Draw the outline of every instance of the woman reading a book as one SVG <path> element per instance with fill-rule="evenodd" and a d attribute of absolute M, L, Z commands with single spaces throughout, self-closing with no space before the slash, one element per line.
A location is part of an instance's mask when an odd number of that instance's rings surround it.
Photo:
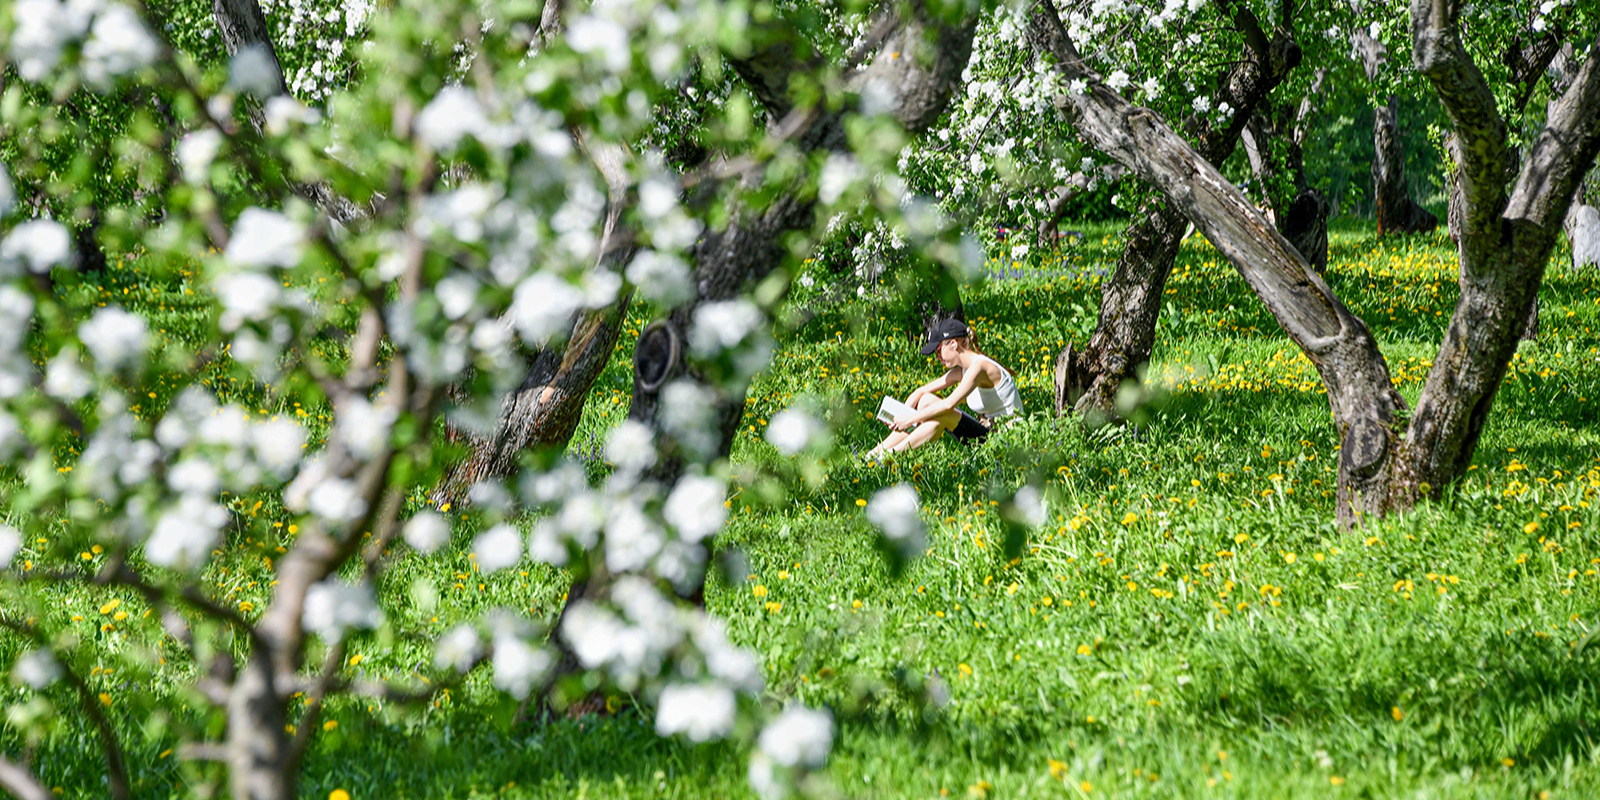
<path fill-rule="evenodd" d="M 933 325 L 928 342 L 920 350 L 925 355 L 936 355 L 947 370 L 942 376 L 914 390 L 902 404 L 886 397 L 878 415 L 894 430 L 866 455 L 869 460 L 886 453 L 912 449 L 937 439 L 947 431 L 963 443 L 981 441 L 987 437 L 995 419 L 1022 413 L 1021 397 L 1011 373 L 996 361 L 977 350 L 971 343 L 971 332 L 962 321 L 944 318 Z M 965 399 L 972 413 L 958 408 Z M 937 393 L 952 387 L 953 391 L 942 397 Z"/>

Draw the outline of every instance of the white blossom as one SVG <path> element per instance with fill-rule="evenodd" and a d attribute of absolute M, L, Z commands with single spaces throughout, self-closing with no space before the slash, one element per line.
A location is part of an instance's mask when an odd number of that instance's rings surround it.
<path fill-rule="evenodd" d="M 61 677 L 63 673 L 60 665 L 49 651 L 42 648 L 31 650 L 17 658 L 13 668 L 13 674 L 17 681 L 37 691 L 43 690 Z"/>
<path fill-rule="evenodd" d="M 417 115 L 415 125 L 417 135 L 422 141 L 435 150 L 446 151 L 456 146 L 462 138 L 469 135 L 482 139 L 491 128 L 487 115 L 476 95 L 471 91 L 459 85 L 450 85 L 442 89 Z"/>
<path fill-rule="evenodd" d="M 219 537 L 221 529 L 229 521 L 228 511 L 207 497 L 195 494 L 187 494 L 157 521 L 154 531 L 144 545 L 145 559 L 159 566 L 187 569 L 192 569 L 204 563 Z"/>
<path fill-rule="evenodd" d="M 115 78 L 152 65 L 160 55 L 160 46 L 148 31 L 137 13 L 123 3 L 111 3 L 97 14 L 89 37 L 82 50 L 82 66 L 86 80 L 93 85 L 103 88 L 108 87 Z"/>
<path fill-rule="evenodd" d="M 1068 85 L 1069 94 L 1074 95 L 1081 95 L 1085 93 L 1087 89 L 1087 83 L 1084 79 L 1076 78 L 1070 81 Z"/>
<path fill-rule="evenodd" d="M 1041 489 L 1035 486 L 1029 485 L 1021 488 L 1017 491 L 1013 499 L 1014 511 L 1017 521 L 1029 526 L 1036 527 L 1045 523 L 1046 516 Z"/>
<path fill-rule="evenodd" d="M 1211 108 L 1211 103 L 1210 98 L 1204 95 L 1200 95 L 1195 97 L 1191 103 L 1192 107 L 1196 113 L 1207 113 Z"/>
<path fill-rule="evenodd" d="M 657 459 L 653 433 L 649 426 L 631 419 L 620 423 L 608 436 L 605 448 L 606 459 L 621 471 L 628 473 L 638 473 L 654 465 Z"/>
<path fill-rule="evenodd" d="M 510 313 L 521 338 L 530 345 L 542 345 L 557 333 L 563 331 L 570 322 L 571 315 L 582 307 L 584 298 L 581 291 L 555 274 L 540 271 L 519 283 L 514 293 Z"/>
<path fill-rule="evenodd" d="M 88 16 L 77 14 L 56 0 L 17 0 L 11 11 L 14 25 L 9 44 L 9 54 L 23 80 L 41 81 L 59 64 L 64 44 L 83 34 L 88 24 Z"/>
<path fill-rule="evenodd" d="M 626 269 L 626 275 L 629 281 L 634 283 L 643 297 L 664 307 L 674 307 L 690 300 L 694 295 L 692 273 L 680 257 L 651 249 L 640 250 Z"/>
<path fill-rule="evenodd" d="M 831 205 L 836 202 L 858 181 L 864 176 L 864 170 L 854 157 L 848 155 L 835 153 L 830 155 L 825 162 L 819 178 L 818 197 L 821 202 Z"/>
<path fill-rule="evenodd" d="M 67 228 L 59 223 L 49 219 L 35 219 L 17 225 L 0 244 L 0 277 L 15 273 L 18 268 L 24 268 L 31 273 L 44 274 L 57 265 L 71 266 L 73 258 L 71 235 Z"/>
<path fill-rule="evenodd" d="M 664 178 L 657 177 L 644 180 L 638 187 L 638 209 L 647 219 L 657 219 L 663 217 L 677 207 L 679 190 L 673 182 Z"/>
<path fill-rule="evenodd" d="M 241 48 L 231 59 L 229 67 L 229 86 L 235 90 L 248 93 L 264 100 L 279 95 L 282 84 L 280 67 L 271 51 L 265 45 L 253 44 Z"/>
<path fill-rule="evenodd" d="M 680 379 L 669 384 L 662 390 L 660 412 L 663 428 L 691 452 L 704 456 L 711 454 L 718 443 L 716 396 L 714 392 L 690 380 Z"/>
<path fill-rule="evenodd" d="M 280 478 L 286 476 L 304 455 L 306 436 L 304 428 L 292 420 L 284 418 L 276 418 L 252 426 L 250 430 L 250 440 L 252 448 L 260 465 Z"/>
<path fill-rule="evenodd" d="M 0 570 L 6 569 L 22 545 L 22 539 L 18 530 L 4 523 L 0 523 Z"/>
<path fill-rule="evenodd" d="M 444 516 L 431 510 L 425 510 L 417 514 L 408 521 L 402 530 L 402 536 L 410 547 L 424 553 L 431 553 L 448 543 L 450 536 L 450 523 Z"/>
<path fill-rule="evenodd" d="M 147 339 L 147 327 L 143 318 L 119 307 L 111 306 L 100 309 L 90 320 L 81 324 L 78 330 L 80 339 L 98 363 L 106 369 L 115 370 L 126 364 L 135 363 L 143 357 Z"/>
<path fill-rule="evenodd" d="M 625 500 L 613 504 L 607 516 L 605 528 L 606 566 L 613 573 L 642 570 L 660 550 L 665 541 L 663 533 L 635 502 Z"/>
<path fill-rule="evenodd" d="M 354 521 L 366 511 L 366 501 L 360 495 L 353 481 L 335 478 L 322 481 L 311 490 L 307 498 L 307 509 L 313 514 L 326 521 L 337 524 Z"/>
<path fill-rule="evenodd" d="M 492 661 L 494 686 L 520 700 L 527 697 L 534 684 L 542 680 L 552 666 L 553 660 L 546 650 L 533 648 L 519 637 L 512 635 L 495 636 Z"/>
<path fill-rule="evenodd" d="M 1159 96 L 1161 88 L 1159 81 L 1156 77 L 1152 76 L 1141 84 L 1141 88 L 1148 99 L 1154 100 Z"/>
<path fill-rule="evenodd" d="M 235 330 L 246 321 L 262 321 L 268 316 L 281 294 L 280 284 L 269 276 L 252 272 L 222 274 L 212 284 L 213 291 L 224 308 L 224 313 L 220 322 L 222 329 L 229 331 Z"/>
<path fill-rule="evenodd" d="M 176 155 L 186 181 L 191 183 L 202 184 L 208 182 L 208 171 L 220 149 L 223 139 L 221 134 L 214 129 L 207 128 L 186 134 L 176 146 Z"/>
<path fill-rule="evenodd" d="M 760 309 L 754 304 L 742 297 L 733 300 L 705 303 L 696 310 L 694 322 L 688 334 L 691 350 L 703 357 L 714 357 L 723 350 L 736 347 L 761 326 L 765 318 Z"/>
<path fill-rule="evenodd" d="M 336 577 L 330 577 L 311 586 L 307 591 L 303 608 L 302 623 L 306 630 L 315 633 L 330 642 L 340 640 L 349 629 L 375 629 L 384 622 L 384 614 L 376 603 L 373 588 L 368 584 L 349 585 Z"/>
<path fill-rule="evenodd" d="M 453 273 L 441 279 L 435 287 L 435 294 L 446 317 L 452 320 L 458 320 L 465 316 L 477 301 L 480 285 L 477 279 L 466 273 Z"/>
<path fill-rule="evenodd" d="M 766 726 L 759 737 L 758 744 L 761 751 L 778 763 L 790 767 L 805 765 L 814 767 L 823 765 L 831 747 L 833 727 L 831 717 L 826 711 L 812 710 L 795 704 L 785 710 L 777 719 Z"/>
<path fill-rule="evenodd" d="M 178 494 L 206 499 L 215 494 L 220 488 L 221 482 L 216 470 L 211 464 L 198 457 L 189 457 L 173 466 L 167 473 L 167 482 L 169 487 Z"/>
<path fill-rule="evenodd" d="M 535 523 L 529 537 L 528 555 L 531 560 L 556 566 L 564 566 L 568 559 L 568 553 L 564 539 L 558 525 L 551 519 L 542 519 Z"/>
<path fill-rule="evenodd" d="M 697 743 L 724 738 L 732 732 L 737 706 L 735 695 L 728 687 L 715 683 L 682 684 L 677 683 L 666 686 L 657 703 L 656 730 L 659 735 L 666 736 L 682 733 L 690 740 Z"/>
<path fill-rule="evenodd" d="M 480 569 L 487 575 L 514 565 L 522 558 L 523 542 L 520 534 L 511 524 L 501 523 L 474 538 L 472 552 Z"/>
<path fill-rule="evenodd" d="M 277 267 L 288 268 L 298 264 L 302 256 L 306 227 L 280 213 L 252 206 L 239 215 L 223 257 L 230 265 L 255 268 Z"/>
<path fill-rule="evenodd" d="M 1128 73 L 1120 69 L 1116 69 L 1105 79 L 1105 83 L 1108 88 L 1119 91 L 1129 86 L 1131 82 Z"/>
<path fill-rule="evenodd" d="M 759 691 L 762 685 L 762 676 L 759 662 L 751 651 L 734 645 L 728 640 L 723 622 L 719 619 L 699 613 L 694 619 L 691 632 L 694 643 L 703 656 L 707 670 L 714 676 L 727 682 L 734 687 L 746 691 Z"/>
<path fill-rule="evenodd" d="M 478 656 L 480 648 L 479 636 L 474 628 L 467 624 L 460 624 L 453 628 L 438 640 L 435 646 L 434 665 L 436 670 L 452 669 L 459 673 L 466 672 Z"/>
<path fill-rule="evenodd" d="M 388 444 L 390 431 L 398 417 L 398 409 L 387 403 L 380 405 L 372 403 L 364 397 L 352 397 L 337 410 L 334 428 L 339 441 L 343 444 L 359 459 L 368 460 L 376 458 Z"/>
<path fill-rule="evenodd" d="M 312 125 L 319 121 L 321 116 L 318 112 L 305 106 L 291 96 L 279 94 L 266 101 L 263 112 L 266 130 L 270 135 L 279 136 L 287 134 L 291 125 L 297 123 L 305 125 Z"/>
<path fill-rule="evenodd" d="M 689 475 L 681 478 L 664 504 L 662 512 L 664 519 L 677 530 L 680 537 L 690 542 L 698 542 L 716 533 L 726 520 L 729 511 L 725 505 L 726 485 L 722 480 L 706 476 Z"/>
<path fill-rule="evenodd" d="M 66 401 L 74 401 L 86 395 L 92 387 L 90 377 L 79 365 L 75 353 L 71 351 L 64 351 L 49 362 L 42 388 L 47 395 Z"/>
<path fill-rule="evenodd" d="M 565 35 L 566 42 L 574 51 L 582 53 L 598 53 L 604 58 L 607 68 L 613 72 L 620 72 L 628 67 L 632 56 L 628 31 L 616 22 L 591 15 L 582 15 L 573 19 Z"/>
<path fill-rule="evenodd" d="M 921 548 L 924 528 L 920 513 L 920 505 L 917 491 L 911 484 L 903 482 L 877 492 L 867 505 L 865 515 L 869 521 L 883 531 L 886 537 L 910 549 Z"/>

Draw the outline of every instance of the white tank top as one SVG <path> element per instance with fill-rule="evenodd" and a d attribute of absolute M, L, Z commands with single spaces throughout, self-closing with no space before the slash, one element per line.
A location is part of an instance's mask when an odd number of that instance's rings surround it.
<path fill-rule="evenodd" d="M 993 359 L 979 355 L 996 366 L 1002 374 L 1002 380 L 991 388 L 976 386 L 968 396 L 968 406 L 977 414 L 988 417 L 1005 417 L 1022 412 L 1022 405 L 1019 391 L 1011 374 Z"/>

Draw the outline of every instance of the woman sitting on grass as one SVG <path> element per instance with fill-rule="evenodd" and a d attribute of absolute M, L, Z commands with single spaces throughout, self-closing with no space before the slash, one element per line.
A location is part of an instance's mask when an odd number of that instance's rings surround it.
<path fill-rule="evenodd" d="M 865 455 L 866 459 L 876 459 L 886 453 L 912 449 L 937 439 L 947 431 L 963 443 L 983 441 L 989 434 L 994 419 L 1022 413 L 1021 397 L 1011 373 L 996 361 L 977 350 L 970 341 L 971 332 L 965 324 L 956 319 L 943 319 L 933 325 L 928 343 L 920 350 L 925 355 L 936 355 L 947 370 L 944 375 L 914 390 L 904 402 L 915 411 L 897 416 L 891 425 L 892 433 Z M 963 399 L 967 401 L 972 414 L 958 408 Z M 948 396 L 940 397 L 937 392 L 955 386 Z"/>

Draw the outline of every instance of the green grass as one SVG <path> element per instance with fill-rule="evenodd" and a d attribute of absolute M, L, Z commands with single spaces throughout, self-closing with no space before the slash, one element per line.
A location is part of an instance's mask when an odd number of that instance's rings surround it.
<path fill-rule="evenodd" d="M 1203 241 L 1189 240 L 1169 286 L 1153 373 L 1166 390 L 1144 426 L 1096 432 L 1049 417 L 1051 365 L 1061 344 L 1084 331 L 1098 299 L 1094 275 L 1004 280 L 967 290 L 964 301 L 983 348 L 1015 371 L 1031 415 L 972 450 L 944 441 L 881 465 L 832 464 L 824 481 L 810 481 L 760 439 L 765 420 L 803 394 L 821 398 L 846 425 L 843 444 L 865 451 L 884 430 L 868 416 L 881 393 L 903 394 L 933 374 L 885 302 L 796 296 L 815 316 L 780 336 L 779 356 L 754 385 L 734 462 L 768 468 L 778 479 L 741 488 L 718 548 L 742 552 L 748 573 L 711 579 L 706 603 L 764 662 L 768 700 L 830 705 L 843 726 L 825 777 L 845 797 L 967 796 L 1332 797 L 1589 797 L 1600 793 L 1600 655 L 1572 647 L 1600 618 L 1599 488 L 1600 292 L 1595 272 L 1572 273 L 1560 252 L 1541 293 L 1542 337 L 1519 352 L 1467 479 L 1441 502 L 1349 532 L 1331 524 L 1336 440 L 1316 375 L 1238 278 Z M 417 712 L 347 700 L 332 709 L 339 726 L 318 736 L 306 766 L 304 796 L 322 799 L 339 787 L 358 797 L 746 797 L 742 748 L 660 741 L 641 712 L 511 726 L 512 708 L 477 673 L 443 703 Z M 1414 399 L 1456 297 L 1452 246 L 1441 235 L 1377 242 L 1366 225 L 1335 228 L 1329 282 L 1374 329 L 1404 396 Z M 565 590 L 560 573 L 534 565 L 486 577 L 473 573 L 463 536 L 441 557 L 404 559 L 381 586 L 398 635 L 358 641 L 356 673 L 407 676 L 450 622 L 504 604 L 550 621 Z M 930 549 L 896 578 L 878 553 L 857 501 L 896 481 L 912 481 L 923 499 Z M 119 716 L 145 796 L 180 794 L 220 776 L 161 756 L 178 731 L 215 723 L 178 717 L 167 726 Z M 269 506 L 251 517 L 207 575 L 219 597 L 261 604 L 271 576 L 260 560 L 284 539 Z M 99 797 L 101 773 L 89 728 L 70 717 L 39 749 L 35 762 L 68 797 Z M 1010 562 L 990 488 L 1016 486 L 1030 470 L 1049 470 L 1050 520 Z M 149 633 L 135 612 L 105 633 L 104 595 L 58 592 L 37 608 L 111 653 Z M 572 450 L 588 454 L 626 411 L 632 337 L 645 313 L 637 310 L 616 358 L 598 382 Z M 129 692 L 168 692 L 193 666 L 150 662 L 145 672 L 92 678 L 119 705 Z M 1062 255 L 1075 271 L 1109 266 L 1119 247 L 1110 227 Z M 0 660 L 9 661 L 17 643 L 0 637 Z M 437 600 L 413 590 L 420 579 L 436 587 Z M 6 728 L 0 746 L 16 753 L 18 738 Z M 24 696 L 0 688 L 7 706 Z"/>

